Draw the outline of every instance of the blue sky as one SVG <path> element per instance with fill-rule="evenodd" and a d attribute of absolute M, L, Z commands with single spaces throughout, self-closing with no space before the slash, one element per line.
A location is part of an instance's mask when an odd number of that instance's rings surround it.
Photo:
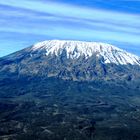
<path fill-rule="evenodd" d="M 96 41 L 101 42 L 110 43 L 128 51 L 136 54 L 140 56 L 140 0 L 20 0 L 22 1 L 14 0 L 0 0 L 0 56 L 3 56 L 13 52 L 29 46 L 39 41 L 54 39 L 82 40 L 87 41 Z"/>

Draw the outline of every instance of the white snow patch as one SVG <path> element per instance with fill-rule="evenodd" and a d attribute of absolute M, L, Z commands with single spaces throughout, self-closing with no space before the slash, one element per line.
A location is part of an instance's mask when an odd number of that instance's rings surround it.
<path fill-rule="evenodd" d="M 104 59 L 104 63 L 114 63 L 118 65 L 120 64 L 123 65 L 129 64 L 136 65 L 140 65 L 140 57 L 137 56 L 127 52 L 121 49 L 116 47 L 109 44 L 94 42 L 73 41 L 62 40 L 48 40 L 50 41 L 46 41 L 40 42 L 36 44 L 32 47 L 32 51 L 35 51 L 40 50 L 45 51 L 46 55 L 53 54 L 51 55 L 55 54 L 56 56 L 61 55 L 65 50 L 67 58 L 75 59 L 81 57 L 79 56 L 84 55 L 86 59 L 90 57 L 95 54 L 96 54 L 97 57 L 103 57 Z"/>

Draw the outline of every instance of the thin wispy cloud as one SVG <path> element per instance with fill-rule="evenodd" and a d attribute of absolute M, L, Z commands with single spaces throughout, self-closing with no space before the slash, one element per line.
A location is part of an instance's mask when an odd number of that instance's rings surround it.
<path fill-rule="evenodd" d="M 36 42 L 45 39 L 45 35 L 47 39 L 69 39 L 80 40 L 97 41 L 101 42 L 102 41 L 110 43 L 116 42 L 120 42 L 128 44 L 131 44 L 135 46 L 140 46 L 140 17 L 139 13 L 118 11 L 113 10 L 105 8 L 91 7 L 78 5 L 73 2 L 67 3 L 62 0 L 61 2 L 57 1 L 51 1 L 27 0 L 22 1 L 10 0 L 6 1 L 2 0 L 0 2 L 0 33 L 1 31 L 0 38 L 1 41 L 10 39 L 10 34 L 13 38 L 15 32 L 15 35 L 20 34 L 19 37 L 15 37 L 13 41 L 21 42 L 24 44 L 32 43 L 34 41 Z M 23 39 L 21 34 L 26 34 L 28 40 Z M 1 35 L 5 32 L 7 33 L 10 32 L 8 37 L 7 34 Z M 128 48 L 126 49 L 132 51 L 132 48 Z M 12 50 L 14 51 L 17 49 L 16 47 Z M 35 39 L 34 36 L 39 36 Z M 123 48 L 125 46 L 119 46 Z M 24 41 L 27 43 L 23 43 Z M 8 53 L 11 51 L 7 52 Z"/>

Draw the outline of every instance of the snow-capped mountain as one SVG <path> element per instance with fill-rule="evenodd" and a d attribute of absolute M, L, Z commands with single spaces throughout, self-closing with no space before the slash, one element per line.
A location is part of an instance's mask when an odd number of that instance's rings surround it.
<path fill-rule="evenodd" d="M 57 56 L 62 55 L 63 51 L 67 52 L 66 53 L 66 57 L 70 59 L 76 59 L 83 55 L 85 56 L 85 59 L 87 59 L 95 54 L 96 54 L 97 57 L 102 57 L 104 61 L 103 63 L 113 63 L 119 65 L 124 65 L 129 64 L 136 65 L 140 65 L 140 59 L 138 56 L 134 55 L 116 47 L 109 44 L 92 42 L 73 41 L 57 40 L 52 40 L 48 41 L 40 42 L 34 45 L 31 49 L 34 51 L 39 50 L 37 51 L 45 50 L 45 54 L 47 55 L 52 54 L 50 55 L 55 55 Z"/>
<path fill-rule="evenodd" d="M 12 54 L 4 57 L 0 59 L 0 77 L 7 77 L 7 75 L 18 77 L 25 76 L 34 77 L 34 76 L 46 78 L 49 77 L 54 77 L 67 80 L 82 81 L 90 81 L 97 80 L 112 81 L 117 80 L 126 81 L 130 81 L 135 80 L 140 78 L 140 59 L 139 57 L 109 44 L 93 42 L 72 41 L 62 40 L 48 40 L 50 41 L 45 41 L 37 43 L 32 46 Z"/>

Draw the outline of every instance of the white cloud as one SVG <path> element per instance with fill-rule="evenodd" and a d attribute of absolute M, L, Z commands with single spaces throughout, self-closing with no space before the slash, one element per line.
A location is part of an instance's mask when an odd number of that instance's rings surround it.
<path fill-rule="evenodd" d="M 42 2 L 38 0 L 33 0 L 35 1 L 29 0 L 20 1 L 14 0 L 0 0 L 0 4 L 7 5 L 13 7 L 21 8 L 35 11 L 36 12 L 42 12 L 47 14 L 51 14 L 53 16 L 41 15 L 37 16 L 36 14 L 26 13 L 28 12 L 16 14 L 16 11 L 9 13 L 1 12 L 0 18 L 2 14 L 6 16 L 10 15 L 12 17 L 16 18 L 20 17 L 24 20 L 20 22 L 15 21 L 7 24 L 8 26 L 5 25 L 0 27 L 0 31 L 9 31 L 23 33 L 31 33 L 41 35 L 47 35 L 56 37 L 61 38 L 65 37 L 66 38 L 82 40 L 90 40 L 94 41 L 94 39 L 99 40 L 112 40 L 120 42 L 125 42 L 138 45 L 140 44 L 140 15 L 135 14 L 131 14 L 120 12 L 109 11 L 100 9 L 89 8 L 78 6 L 71 5 L 67 5 L 63 3 L 50 2 Z M 33 22 L 25 22 L 25 19 L 28 19 Z M 4 23 L 2 17 L 1 19 Z M 71 22 L 73 24 L 70 26 Z M 40 23 L 37 22 L 40 21 Z"/>

